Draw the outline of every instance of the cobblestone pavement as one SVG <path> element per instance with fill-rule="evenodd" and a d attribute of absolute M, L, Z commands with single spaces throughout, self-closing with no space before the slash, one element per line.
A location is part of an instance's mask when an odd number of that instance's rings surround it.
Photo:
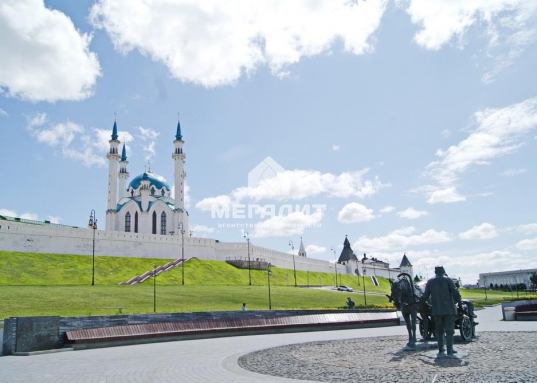
<path fill-rule="evenodd" d="M 459 336 L 455 337 L 455 347 L 461 354 L 468 353 L 464 358 L 431 358 L 423 354 L 436 354 L 436 342 L 431 342 L 429 350 L 422 344 L 419 351 L 401 351 L 407 340 L 406 336 L 369 338 L 316 342 L 283 346 L 259 351 L 242 356 L 238 362 L 241 367 L 258 373 L 294 379 L 303 379 L 334 383 L 369 382 L 487 382 L 537 382 L 537 359 L 535 355 L 535 344 L 537 344 L 537 332 L 489 332 L 481 334 L 478 340 L 470 343 L 457 342 Z"/>

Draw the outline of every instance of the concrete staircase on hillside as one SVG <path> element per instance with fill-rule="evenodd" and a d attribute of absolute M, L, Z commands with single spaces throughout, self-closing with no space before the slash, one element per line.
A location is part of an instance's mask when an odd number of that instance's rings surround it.
<path fill-rule="evenodd" d="M 160 274 L 164 272 L 168 271 L 181 265 L 183 260 L 181 258 L 171 261 L 164 265 L 148 271 L 139 276 L 136 276 L 125 282 L 118 283 L 120 285 L 133 285 L 138 284 L 143 282 L 149 278 Z M 185 259 L 185 263 L 190 259 L 195 258 L 193 257 L 191 258 Z"/>

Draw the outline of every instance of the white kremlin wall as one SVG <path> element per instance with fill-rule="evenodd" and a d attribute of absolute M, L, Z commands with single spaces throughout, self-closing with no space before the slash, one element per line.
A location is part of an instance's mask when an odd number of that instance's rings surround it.
<path fill-rule="evenodd" d="M 0 221 L 0 249 L 5 250 L 26 252 L 92 255 L 93 245 L 93 230 L 85 228 L 78 228 L 65 226 L 39 225 L 7 221 Z M 173 259 L 181 258 L 181 236 L 158 235 L 95 230 L 95 256 L 103 255 L 110 256 Z M 227 243 L 219 242 L 213 239 L 190 237 L 184 236 L 184 250 L 185 258 L 194 257 L 205 260 L 248 259 L 248 243 Z M 293 255 L 260 247 L 250 244 L 250 259 L 268 262 L 277 267 L 293 269 Z M 296 270 L 304 270 L 329 272 L 334 270 L 334 266 L 327 261 L 295 256 Z"/>
<path fill-rule="evenodd" d="M 0 250 L 27 252 L 87 255 L 92 255 L 93 245 L 93 230 L 89 229 L 50 224 L 32 224 L 20 222 L 0 220 Z M 95 256 L 111 256 L 168 259 L 177 259 L 182 257 L 181 236 L 159 235 L 95 230 Z M 195 257 L 204 260 L 248 259 L 248 243 L 219 242 L 213 239 L 190 237 L 184 236 L 184 253 L 185 259 Z M 253 245 L 250 242 L 250 258 L 253 262 L 257 260 L 270 263 L 276 267 L 293 269 L 293 255 Z M 334 264 L 323 260 L 294 255 L 296 270 L 335 273 Z M 366 276 L 374 275 L 393 278 L 398 274 L 399 269 L 376 268 L 366 264 L 367 272 Z M 361 275 L 364 264 L 352 262 L 345 265 L 337 264 L 337 273 L 355 275 L 355 270 L 357 265 Z"/>

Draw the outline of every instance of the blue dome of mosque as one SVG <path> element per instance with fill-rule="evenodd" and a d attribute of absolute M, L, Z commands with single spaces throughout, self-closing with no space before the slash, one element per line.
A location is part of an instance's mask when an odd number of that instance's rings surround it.
<path fill-rule="evenodd" d="M 170 191 L 170 187 L 164 178 L 161 176 L 151 172 L 144 172 L 144 173 L 133 178 L 128 187 L 127 190 L 131 188 L 137 190 L 141 185 L 142 180 L 148 180 L 150 183 L 149 187 L 154 186 L 157 190 L 161 190 L 163 188 L 168 191 Z"/>

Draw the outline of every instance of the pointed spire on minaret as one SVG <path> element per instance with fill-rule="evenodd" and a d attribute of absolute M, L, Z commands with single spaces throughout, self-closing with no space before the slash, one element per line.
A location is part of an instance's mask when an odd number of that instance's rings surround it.
<path fill-rule="evenodd" d="M 122 162 L 127 161 L 126 150 L 125 144 L 124 144 L 122 149 L 122 153 L 121 160 Z"/>
<path fill-rule="evenodd" d="M 113 139 L 111 140 L 117 140 L 118 138 L 117 129 L 116 112 L 114 112 L 114 116 L 115 114 L 113 129 L 111 138 Z"/>
<path fill-rule="evenodd" d="M 177 127 L 176 136 L 176 140 L 177 140 L 181 141 L 182 139 L 181 128 L 180 124 L 179 113 L 177 113 L 178 117 Z"/>

